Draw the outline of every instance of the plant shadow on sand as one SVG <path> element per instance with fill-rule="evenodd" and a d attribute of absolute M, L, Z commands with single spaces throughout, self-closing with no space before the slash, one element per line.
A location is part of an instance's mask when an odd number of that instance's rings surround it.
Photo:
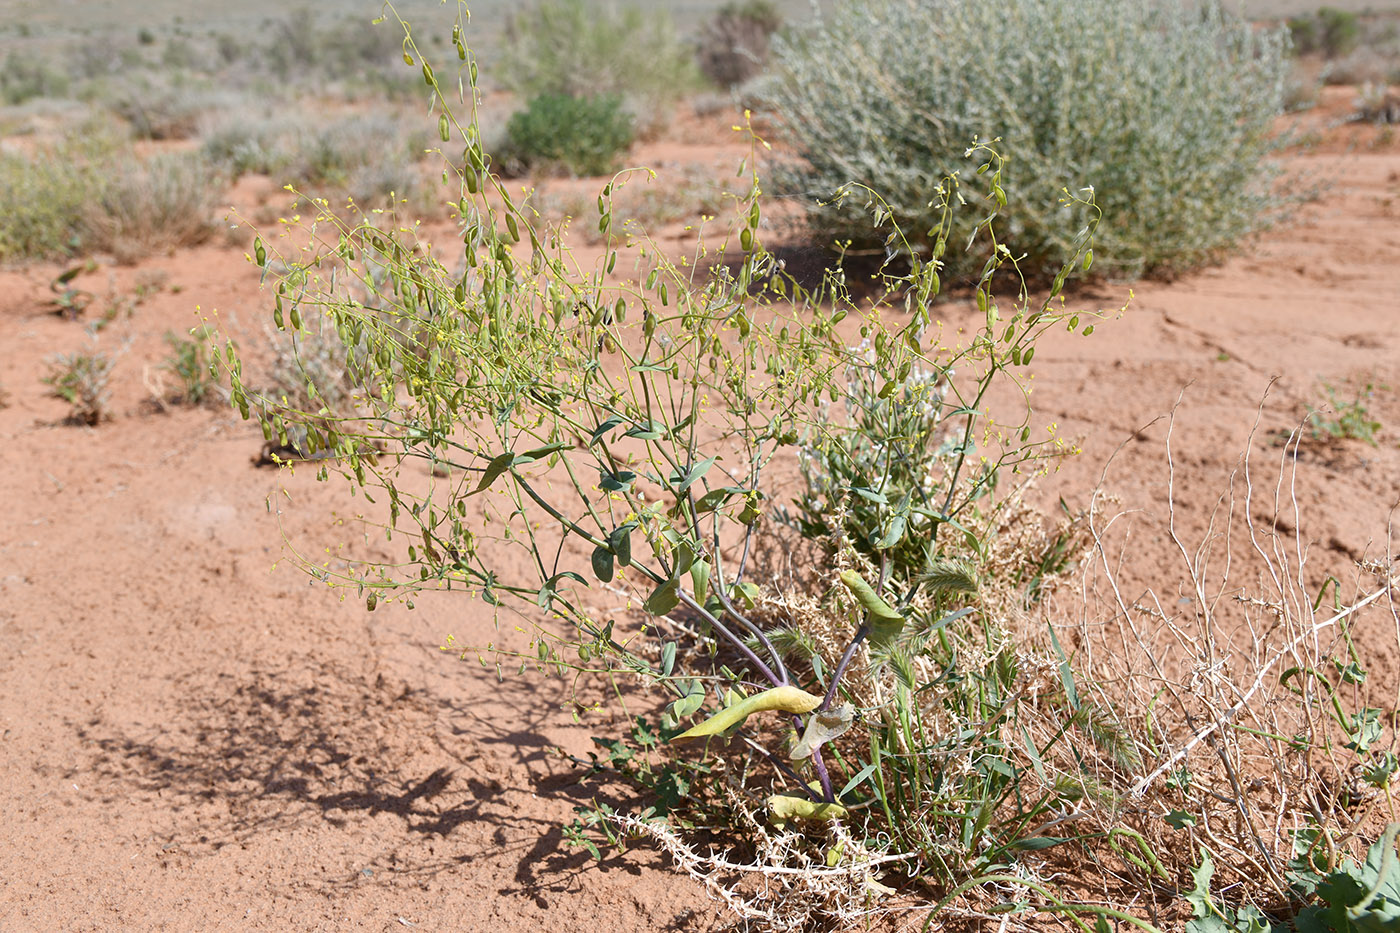
<path fill-rule="evenodd" d="M 527 897 L 546 908 L 549 895 L 576 889 L 593 868 L 590 855 L 564 846 L 561 825 L 573 804 L 598 790 L 595 782 L 580 788 L 579 773 L 561 760 L 545 732 L 553 708 L 527 678 L 490 679 L 495 704 L 511 706 L 510 727 L 472 708 L 378 676 L 365 677 L 328 662 L 309 659 L 281 670 L 252 669 L 243 675 L 205 673 L 182 678 L 179 718 L 156 727 L 126 727 L 97 716 L 77 731 L 95 754 L 84 772 L 97 778 L 108 802 L 165 814 L 171 847 L 188 857 L 209 854 L 223 847 L 308 829 L 341 830 L 342 844 L 386 851 L 393 875 L 423 877 L 449 873 L 470 863 L 499 862 L 500 895 Z M 625 857 L 613 855 L 600 864 L 604 871 L 640 875 L 645 868 L 661 868 L 662 856 L 643 851 Z M 341 877 L 323 876 L 318 883 L 330 889 L 373 881 L 373 868 Z"/>

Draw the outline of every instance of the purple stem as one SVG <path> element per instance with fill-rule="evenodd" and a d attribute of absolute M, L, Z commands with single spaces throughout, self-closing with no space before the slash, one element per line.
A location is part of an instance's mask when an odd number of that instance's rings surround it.
<path fill-rule="evenodd" d="M 823 701 L 817 712 L 825 712 L 834 701 L 840 681 L 853 658 L 855 652 L 860 643 L 868 636 L 871 626 L 868 622 L 861 625 L 848 645 L 839 664 L 833 676 Z"/>
<path fill-rule="evenodd" d="M 811 758 L 819 780 L 822 790 L 824 801 L 828 803 L 835 803 L 836 799 L 829 775 L 822 757 L 820 747 L 813 749 Z"/>

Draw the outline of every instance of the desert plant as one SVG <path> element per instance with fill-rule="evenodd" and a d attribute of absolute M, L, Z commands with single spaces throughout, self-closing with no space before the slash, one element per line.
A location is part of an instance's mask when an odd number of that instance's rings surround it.
<path fill-rule="evenodd" d="M 631 145 L 633 134 L 631 117 L 623 111 L 620 98 L 615 96 L 573 97 L 556 94 L 541 94 L 530 101 L 526 109 L 513 115 L 508 122 L 506 146 L 500 156 L 506 167 L 518 167 L 522 170 L 561 168 L 574 175 L 602 175 L 616 170 L 619 157 Z"/>
<path fill-rule="evenodd" d="M 1291 18 L 1286 22 L 1294 48 L 1300 53 L 1320 53 L 1328 58 L 1340 58 L 1354 51 L 1361 42 L 1363 30 L 1361 21 L 1356 13 L 1331 7 L 1322 7 L 1313 13 Z"/>
<path fill-rule="evenodd" d="M 1374 396 L 1375 384 L 1369 381 L 1358 387 L 1354 398 L 1349 401 L 1339 399 L 1336 387 L 1323 381 L 1322 387 L 1327 397 L 1327 404 L 1309 412 L 1307 422 L 1313 438 L 1353 439 L 1365 441 L 1373 447 L 1377 446 L 1376 435 L 1382 428 L 1382 424 L 1373 417 L 1366 403 Z"/>
<path fill-rule="evenodd" d="M 120 140 L 104 126 L 84 127 L 56 144 L 41 146 L 32 154 L 0 153 L 0 259 L 8 260 L 64 257 L 80 250 L 82 245 L 82 218 L 89 205 L 99 197 L 106 184 L 104 165 L 122 151 Z"/>
<path fill-rule="evenodd" d="M 700 35 L 696 54 L 701 72 L 711 81 L 722 88 L 732 88 L 754 78 L 763 71 L 768 61 L 771 38 L 782 24 L 781 14 L 771 0 L 737 0 L 725 4 L 705 26 Z"/>
<path fill-rule="evenodd" d="M 851 296 L 838 269 L 806 291 L 761 244 L 764 201 L 756 174 L 732 214 L 694 255 L 675 260 L 643 238 L 618 229 L 617 199 L 634 176 L 625 173 L 604 186 L 594 205 L 603 255 L 585 267 L 557 232 L 538 229 L 482 153 L 478 125 L 454 119 L 455 85 L 424 64 L 450 154 L 462 247 L 460 267 L 448 267 L 411 227 L 317 213 L 314 238 L 257 239 L 251 257 L 271 279 L 273 324 L 296 340 L 317 332 L 340 344 L 343 362 L 321 377 L 300 366 L 304 398 L 279 404 L 253 389 L 235 346 L 227 346 L 233 404 L 284 445 L 299 431 L 304 455 L 324 453 L 320 477 L 342 476 L 379 506 L 366 520 L 404 551 L 395 564 L 348 549 L 340 562 L 307 567 L 321 581 L 351 586 L 368 607 L 428 590 L 466 591 L 490 607 L 538 611 L 527 644 L 480 646 L 483 663 L 535 665 L 543 674 L 635 680 L 667 700 L 658 728 L 630 729 L 633 743 L 698 742 L 703 751 L 675 754 L 666 767 L 631 768 L 622 735 L 603 740 L 607 763 L 661 789 L 668 773 L 715 806 L 723 832 L 753 839 L 798 886 L 780 900 L 787 919 L 848 916 L 870 897 L 877 873 L 899 865 L 947 897 L 1008 878 L 1007 867 L 1074 840 L 1043 832 L 1075 800 L 1125 784 L 1137 751 L 1106 704 L 1079 700 L 1066 657 L 1048 644 L 1023 655 L 991 605 L 1013 521 L 1031 521 L 996 477 L 1042 470 L 1060 452 L 1054 436 L 1033 439 L 1029 409 L 994 417 L 988 400 L 1019 385 L 1040 336 L 1052 325 L 1090 334 L 1094 317 L 1063 312 L 1059 299 L 1070 274 L 1089 265 L 1096 212 L 1087 195 L 1059 195 L 1086 219 L 1050 289 L 1032 298 L 1002 237 L 999 199 L 964 189 L 957 173 L 935 183 L 939 245 L 925 263 L 879 273 L 873 302 Z M 807 590 L 758 578 L 755 553 L 782 527 L 767 519 L 786 460 L 825 437 L 858 435 L 862 416 L 881 420 L 893 439 L 937 469 L 932 485 L 891 446 L 839 492 L 881 505 L 855 543 L 834 541 L 835 566 Z M 944 259 L 965 248 L 978 253 L 980 322 L 968 340 L 946 339 L 933 317 Z M 686 862 L 683 812 L 670 822 L 604 813 L 593 824 L 656 838 L 695 871 L 726 871 L 728 855 Z M 908 249 L 887 205 L 873 192 L 852 188 L 883 237 Z M 598 608 L 597 585 L 625 591 L 650 619 L 643 621 Z M 993 149 L 973 147 L 981 177 L 998 192 L 1006 165 Z M 1033 889 L 1067 911 L 1120 919 L 1122 911 L 1065 901 L 1040 884 Z M 941 544 L 935 560 L 904 556 L 907 539 L 927 536 Z M 971 242 L 950 235 L 964 209 L 980 216 Z M 475 72 L 459 28 L 452 34 L 470 81 Z M 855 398 L 868 409 L 848 424 L 837 414 Z M 906 394 L 926 426 L 902 422 Z M 416 65 L 421 56 L 410 34 L 405 48 Z M 869 344 L 851 348 L 846 335 L 858 332 Z"/>
<path fill-rule="evenodd" d="M 833 197 L 841 184 L 853 179 L 879 190 L 910 235 L 912 253 L 926 256 L 937 242 L 925 232 L 936 227 L 929 196 L 940 177 L 961 170 L 972 191 L 995 193 L 969 173 L 977 167 L 964 153 L 970 138 L 993 139 L 1009 159 L 1002 186 L 1008 243 L 1034 268 L 1054 270 L 1074 251 L 1074 207 L 1058 203 L 1060 190 L 1092 186 L 1104 218 L 1096 236 L 1099 267 L 1115 274 L 1183 270 L 1210 260 L 1268 222 L 1278 204 L 1269 155 L 1279 143 L 1273 129 L 1287 71 L 1286 40 L 1279 32 L 1260 31 L 1208 4 L 1198 12 L 1145 0 L 1067 4 L 1053 0 L 1016 0 L 1012 3 L 875 1 L 843 5 L 811 28 L 786 32 L 775 41 L 775 77 L 766 95 L 798 157 L 778 176 L 784 190 L 800 194 L 817 235 L 881 254 L 887 246 L 866 231 L 860 203 Z M 965 216 L 951 235 L 965 240 L 976 220 Z M 910 42 L 910 35 L 937 37 L 929 42 Z"/>
<path fill-rule="evenodd" d="M 52 395 L 69 403 L 71 407 L 70 422 L 94 426 L 110 417 L 108 382 L 115 362 L 114 357 L 99 351 L 55 355 L 48 360 L 48 371 L 41 381 L 49 387 Z"/>
<path fill-rule="evenodd" d="M 62 97 L 68 93 L 70 84 L 67 74 L 46 57 L 13 49 L 6 56 L 0 68 L 0 99 L 7 105 L 18 105 L 36 97 Z"/>
<path fill-rule="evenodd" d="M 684 46 L 665 12 L 656 8 L 590 0 L 539 0 L 509 20 L 502 59 L 494 76 L 502 85 L 529 100 L 545 94 L 574 97 L 619 96 L 642 130 L 649 133 L 668 122 L 667 107 L 697 83 L 694 60 Z"/>
<path fill-rule="evenodd" d="M 151 253 L 202 243 L 212 234 L 218 201 L 224 191 L 224 178 L 199 154 L 167 153 L 140 160 L 128 158 L 106 167 L 104 187 L 82 208 L 80 234 L 84 248 L 113 253 L 120 261 L 131 262 Z"/>
<path fill-rule="evenodd" d="M 135 138 L 161 140 L 189 139 L 196 135 L 202 119 L 214 104 L 209 95 L 196 93 L 184 88 L 129 85 L 115 95 L 111 103 L 112 110 L 128 122 Z"/>
<path fill-rule="evenodd" d="M 209 344 L 214 331 L 205 324 L 191 332 L 190 336 L 181 336 L 169 331 L 164 335 L 171 352 L 162 363 L 162 368 L 176 377 L 181 382 L 181 392 L 176 400 L 182 404 L 201 405 L 215 398 L 218 386 L 215 378 L 217 371 L 209 357 Z"/>

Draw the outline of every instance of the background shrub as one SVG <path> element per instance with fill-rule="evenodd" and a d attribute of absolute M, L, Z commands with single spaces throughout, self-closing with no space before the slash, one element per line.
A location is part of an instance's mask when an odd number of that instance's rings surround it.
<path fill-rule="evenodd" d="M 225 180 L 199 153 L 165 153 L 146 160 L 127 159 L 106 168 L 103 186 L 83 205 L 79 226 L 81 244 L 84 249 L 111 253 L 121 262 L 133 262 L 149 254 L 201 243 L 211 235 Z"/>
<path fill-rule="evenodd" d="M 81 245 L 81 226 L 84 210 L 99 194 L 106 182 L 102 167 L 120 151 L 122 141 L 107 127 L 89 124 L 58 143 L 38 147 L 32 154 L 0 153 L 0 260 L 61 257 L 77 251 Z"/>
<path fill-rule="evenodd" d="M 1323 7 L 1313 13 L 1289 19 L 1287 23 L 1296 50 L 1300 53 L 1320 53 L 1329 58 L 1342 57 L 1355 50 L 1362 39 L 1362 25 L 1357 14 L 1331 7 Z"/>
<path fill-rule="evenodd" d="M 1287 69 L 1283 34 L 1258 31 L 1216 9 L 1187 14 L 1173 4 L 1109 0 L 1071 4 L 1046 0 L 1019 0 L 993 5 L 961 0 L 928 4 L 873 0 L 841 6 L 821 25 L 776 40 L 777 74 L 767 93 L 784 131 L 802 158 L 779 172 L 784 188 L 804 195 L 816 234 L 880 251 L 883 241 L 871 237 L 863 197 L 830 201 L 845 182 L 863 182 L 883 196 L 910 236 L 914 252 L 927 253 L 929 238 L 916 235 L 937 225 L 929 205 L 940 177 L 961 170 L 963 186 L 984 194 L 987 180 L 973 175 L 979 164 L 964 155 L 970 140 L 996 138 L 1008 161 L 1002 185 L 1011 204 L 1000 234 L 1040 268 L 1056 266 L 1072 253 L 1075 224 L 1061 192 L 1093 185 L 1103 215 L 1095 250 L 1102 268 L 1121 274 L 1179 270 L 1208 261 L 1266 223 L 1277 201 L 1268 188 L 1274 172 L 1266 158 L 1278 144 L 1269 130 L 1281 104 Z M 952 236 L 967 236 L 973 220 L 959 220 Z"/>
<path fill-rule="evenodd" d="M 743 0 L 726 4 L 704 28 L 700 36 L 697 51 L 697 60 L 702 73 L 718 86 L 730 88 L 751 80 L 763 71 L 768 61 L 772 36 L 782 24 L 781 14 L 770 0 Z"/>
<path fill-rule="evenodd" d="M 626 151 L 633 139 L 632 119 L 622 108 L 621 99 L 614 95 L 574 97 L 557 94 L 542 94 L 531 100 L 527 109 L 514 114 L 508 122 L 506 149 L 502 156 L 508 168 L 561 167 L 574 175 L 602 175 L 614 170 L 620 154 Z"/>
<path fill-rule="evenodd" d="M 503 86 L 529 100 L 544 94 L 578 97 L 617 95 L 645 133 L 661 128 L 667 120 L 666 108 L 699 82 L 694 61 L 665 11 L 637 6 L 570 0 L 542 0 L 508 22 L 503 59 L 495 76 Z"/>
<path fill-rule="evenodd" d="M 52 63 L 43 58 L 24 52 L 10 51 L 0 67 L 0 98 L 6 105 L 18 105 L 36 97 L 62 97 L 69 91 L 69 81 L 67 75 Z"/>

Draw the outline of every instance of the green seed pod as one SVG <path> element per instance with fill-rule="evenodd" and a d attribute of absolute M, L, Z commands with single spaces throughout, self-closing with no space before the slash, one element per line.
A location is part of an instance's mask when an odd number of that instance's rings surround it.
<path fill-rule="evenodd" d="M 808 799 L 781 795 L 773 795 L 768 798 L 768 809 L 773 820 L 777 822 L 793 819 L 813 821 L 828 821 L 845 817 L 848 811 L 837 803 L 820 803 Z"/>
<path fill-rule="evenodd" d="M 438 123 L 438 128 L 440 139 L 445 142 L 449 141 L 450 137 L 450 128 L 448 118 L 446 114 L 441 114 Z"/>
<path fill-rule="evenodd" d="M 839 578 L 852 594 L 860 605 L 876 622 L 903 623 L 904 617 L 892 607 L 854 570 L 846 570 L 839 573 Z"/>
<path fill-rule="evenodd" d="M 676 737 L 676 740 L 686 740 L 719 735 L 740 724 L 751 714 L 762 711 L 778 711 L 796 714 L 808 713 L 820 706 L 822 699 L 792 685 L 773 688 L 745 699 L 721 711 Z"/>

